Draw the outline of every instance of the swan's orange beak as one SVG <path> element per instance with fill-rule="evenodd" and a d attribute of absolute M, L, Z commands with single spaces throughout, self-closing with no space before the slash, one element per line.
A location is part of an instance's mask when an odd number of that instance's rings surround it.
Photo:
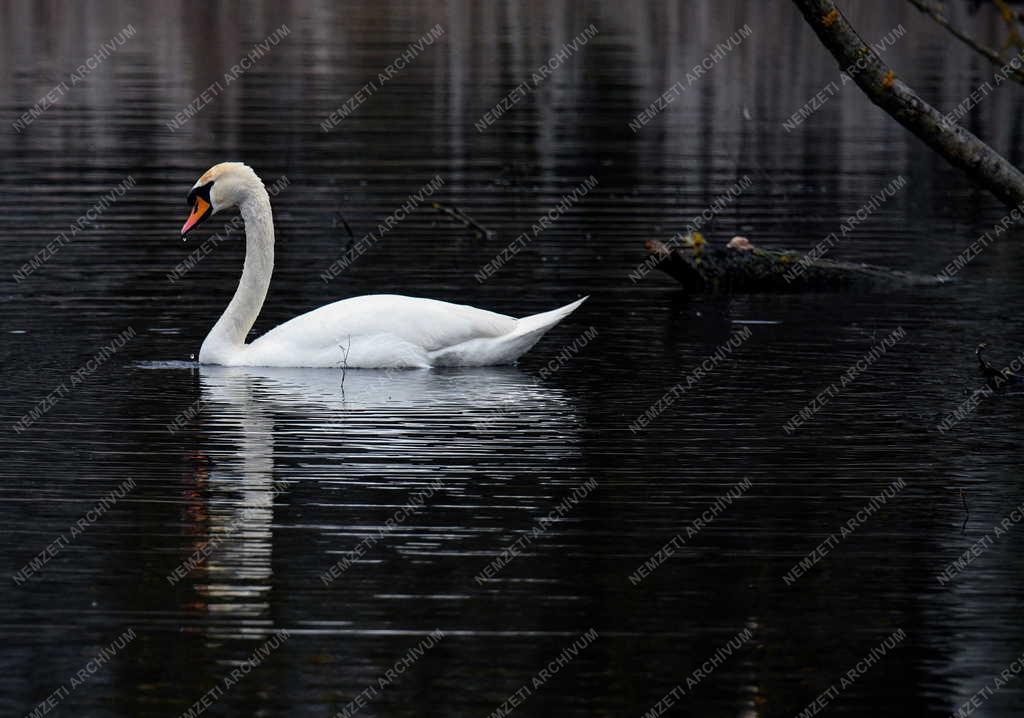
<path fill-rule="evenodd" d="M 209 202 L 208 202 L 201 197 L 197 196 L 190 215 L 184 224 L 181 230 L 181 236 L 183 237 L 191 230 L 209 216 L 212 208 Z"/>

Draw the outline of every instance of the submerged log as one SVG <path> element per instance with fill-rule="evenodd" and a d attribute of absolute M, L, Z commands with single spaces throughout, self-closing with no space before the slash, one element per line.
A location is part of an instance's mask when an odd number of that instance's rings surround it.
<path fill-rule="evenodd" d="M 756 247 L 744 238 L 735 238 L 725 247 L 711 247 L 698 236 L 698 241 L 682 245 L 669 245 L 656 240 L 648 240 L 645 245 L 656 268 L 675 278 L 689 291 L 736 292 L 776 292 L 835 291 L 849 289 L 879 289 L 912 286 L 937 286 L 950 281 L 947 277 L 919 275 L 872 265 L 811 258 L 798 252 L 765 250 Z"/>

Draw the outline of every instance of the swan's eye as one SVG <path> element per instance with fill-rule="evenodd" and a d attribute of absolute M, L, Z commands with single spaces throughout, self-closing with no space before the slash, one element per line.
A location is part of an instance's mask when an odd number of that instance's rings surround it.
<path fill-rule="evenodd" d="M 202 197 L 207 203 L 211 203 L 210 193 L 212 189 L 213 183 L 212 181 L 201 186 L 193 188 L 189 193 L 186 202 L 188 207 L 193 207 L 197 197 Z"/>
<path fill-rule="evenodd" d="M 189 194 L 188 199 L 188 203 L 191 208 L 191 213 L 182 228 L 181 233 L 182 237 L 212 214 L 212 203 L 210 199 L 210 191 L 213 183 L 211 182 L 205 185 L 193 189 Z"/>

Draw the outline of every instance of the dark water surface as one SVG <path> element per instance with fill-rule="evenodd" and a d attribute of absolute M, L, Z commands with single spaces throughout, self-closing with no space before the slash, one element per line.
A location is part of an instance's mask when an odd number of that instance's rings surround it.
<path fill-rule="evenodd" d="M 823 715 L 949 715 L 1023 653 L 1024 526 L 991 533 L 1024 499 L 1020 462 L 1022 397 L 1000 392 L 945 434 L 936 426 L 981 387 L 972 348 L 985 339 L 1006 362 L 1022 350 L 1022 231 L 1012 229 L 941 289 L 841 295 L 687 297 L 659 272 L 632 283 L 647 238 L 666 240 L 746 174 L 752 185 L 703 229 L 715 241 L 740 233 L 765 246 L 809 249 L 897 176 L 907 184 L 832 250 L 831 256 L 935 274 L 1004 213 L 848 86 L 792 132 L 781 125 L 838 72 L 789 2 L 377 2 L 367 3 L 4 3 L 0 8 L 3 128 L 0 132 L 0 325 L 3 366 L 0 528 L 6 574 L 0 596 L 0 715 L 176 716 L 187 710 L 238 716 L 488 716 L 503 706 L 518 715 L 641 716 L 676 687 L 667 716 L 794 716 L 831 689 Z M 289 179 L 275 200 L 277 271 L 256 332 L 336 298 L 381 291 L 440 298 L 525 316 L 589 294 L 592 298 L 513 368 L 416 372 L 209 369 L 189 361 L 235 289 L 243 243 L 224 240 L 180 279 L 167 276 L 223 224 L 218 216 L 185 245 L 178 238 L 187 190 L 209 165 L 241 158 L 269 181 Z M 847 2 L 853 22 L 874 41 L 902 22 L 907 32 L 885 56 L 929 100 L 949 111 L 994 72 L 904 3 Z M 498 233 L 486 240 L 424 204 L 330 283 L 319 278 L 349 243 L 341 216 L 361 238 L 436 174 L 445 181 L 436 197 Z M 963 122 L 1020 166 L 1024 91 L 1007 83 L 984 98 Z M 494 124 L 477 131 L 480 117 L 591 22 L 600 32 Z M 599 185 L 484 283 L 473 275 L 590 174 Z M 745 23 L 752 34 L 637 133 L 628 122 Z M 906 335 L 791 436 L 782 426 L 881 340 L 900 330 Z M 438 22 L 445 32 L 328 133 L 319 124 Z M 746 326 L 751 336 L 637 433 L 629 424 Z M 135 184 L 20 282 L 13 274 L 127 177 Z M 1010 679 L 974 715 L 1015 716 L 1024 711 L 1024 683 Z M 224 72 L 283 23 L 289 34 L 228 86 Z M 72 87 L 74 69 L 130 23 L 135 34 Z M 1002 31 L 989 14 L 954 8 L 959 23 L 996 45 Z M 20 133 L 10 125 L 62 80 L 68 91 Z M 782 576 L 833 534 L 841 539 L 791 586 Z M 178 130 L 167 124 L 215 81 L 223 88 Z M 946 584 L 937 575 L 979 540 L 982 554 Z M 629 575 L 680 533 L 671 555 L 639 583 Z M 57 401 L 26 430 L 20 420 L 55 390 Z M 509 547 L 520 554 L 489 578 L 475 578 Z M 872 498 L 900 479 L 906 486 L 865 517 Z M 320 576 L 355 551 L 355 561 L 333 581 Z M 726 507 L 721 497 L 746 479 L 750 487 Z M 715 518 L 687 538 L 701 515 Z"/>

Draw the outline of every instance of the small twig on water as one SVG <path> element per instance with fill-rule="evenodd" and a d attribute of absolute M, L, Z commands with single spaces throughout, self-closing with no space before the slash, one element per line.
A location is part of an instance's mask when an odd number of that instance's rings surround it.
<path fill-rule="evenodd" d="M 967 523 L 969 518 L 969 510 L 968 503 L 966 497 L 966 492 L 961 486 L 960 490 L 960 494 L 965 512 L 965 517 L 962 526 L 962 534 L 965 532 Z"/>
<path fill-rule="evenodd" d="M 348 252 L 353 246 L 356 240 L 354 233 L 341 212 L 335 212 L 333 224 L 333 228 L 337 229 L 340 220 L 350 239 L 343 252 Z"/>
<path fill-rule="evenodd" d="M 486 239 L 491 237 L 496 233 L 481 225 L 455 205 L 448 206 L 438 202 L 432 202 L 432 206 L 438 211 L 447 215 L 453 219 L 462 222 L 463 226 L 473 228 L 479 236 Z"/>
<path fill-rule="evenodd" d="M 343 346 L 339 344 L 339 349 L 343 349 L 344 353 L 341 364 L 342 371 L 341 386 L 342 397 L 344 401 L 345 393 L 345 381 L 347 373 L 347 364 L 350 348 L 351 337 L 349 336 L 346 344 Z"/>

